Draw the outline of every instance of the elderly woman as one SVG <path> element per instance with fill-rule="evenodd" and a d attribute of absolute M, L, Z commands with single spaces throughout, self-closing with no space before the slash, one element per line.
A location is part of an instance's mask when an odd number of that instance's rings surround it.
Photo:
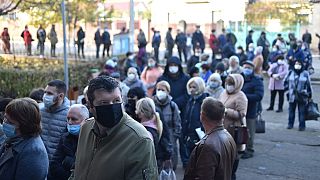
<path fill-rule="evenodd" d="M 291 129 L 294 127 L 295 115 L 296 107 L 298 107 L 299 130 L 300 131 L 304 131 L 306 127 L 305 122 L 304 116 L 305 114 L 305 106 L 306 106 L 309 99 L 311 99 L 312 95 L 312 90 L 310 77 L 308 71 L 304 69 L 303 64 L 303 63 L 299 61 L 295 61 L 294 69 L 289 71 L 289 73 L 286 78 L 285 80 L 285 84 L 284 85 L 286 90 L 289 90 L 288 95 L 287 93 L 289 104 L 289 111 L 288 124 L 287 129 Z"/>
<path fill-rule="evenodd" d="M 181 122 L 180 111 L 177 105 L 172 99 L 172 97 L 168 94 L 170 94 L 171 88 L 169 83 L 165 81 L 161 81 L 157 83 L 156 88 L 156 94 L 153 98 L 154 101 L 157 109 L 158 109 L 163 116 L 162 120 L 163 124 L 168 126 L 170 134 L 169 134 L 174 150 L 172 159 L 173 163 L 173 169 L 175 170 L 177 166 L 178 160 L 178 152 L 177 141 L 178 139 L 181 135 Z"/>
<path fill-rule="evenodd" d="M 239 58 L 236 56 L 231 56 L 229 59 L 229 69 L 227 70 L 227 74 L 240 74 L 242 71 L 241 66 L 240 68 Z"/>
<path fill-rule="evenodd" d="M 243 86 L 244 82 L 242 75 L 238 74 L 231 74 L 227 77 L 225 85 L 226 83 L 226 89 L 221 95 L 219 99 L 225 106 L 226 110 L 225 109 L 224 127 L 231 133 L 229 134 L 234 134 L 228 129 L 232 126 L 240 126 L 243 122 L 244 124 L 244 119 L 246 115 L 248 102 L 246 96 L 241 90 Z M 239 156 L 237 156 L 236 160 L 234 163 L 232 175 L 232 179 L 236 179 L 236 175 L 235 175 L 239 162 Z M 242 151 L 242 147 L 240 144 L 238 147 L 238 151 Z"/>
<path fill-rule="evenodd" d="M 7 138 L 5 142 L 0 149 L 0 179 L 22 179 L 43 180 L 47 177 L 49 165 L 48 155 L 40 136 L 41 130 L 40 122 L 41 118 L 37 102 L 29 98 L 22 98 L 20 99 L 16 99 L 10 102 L 6 107 L 4 117 L 3 130 Z"/>
<path fill-rule="evenodd" d="M 191 153 L 195 145 L 195 143 L 199 141 L 199 138 L 195 130 L 195 129 L 199 128 L 203 128 L 200 119 L 200 115 L 201 105 L 203 101 L 208 95 L 205 91 L 205 83 L 203 79 L 199 77 L 193 77 L 188 81 L 187 86 L 187 91 L 190 96 L 190 97 L 186 105 L 186 109 L 184 117 L 182 124 L 182 129 L 186 147 L 186 157 L 184 157 L 183 162 L 183 164 L 184 168 L 187 164 Z"/>
<path fill-rule="evenodd" d="M 222 81 L 220 75 L 221 74 L 215 73 L 213 74 L 209 77 L 205 91 L 205 92 L 209 94 L 209 96 L 214 97 L 212 98 L 218 99 L 223 91 L 224 91 L 224 88 L 222 86 Z"/>
<path fill-rule="evenodd" d="M 276 112 L 283 112 L 284 94 L 284 80 L 288 72 L 288 66 L 286 62 L 285 61 L 283 56 L 278 56 L 275 63 L 271 64 L 271 65 L 268 71 L 268 74 L 270 78 L 268 87 L 271 92 L 270 106 L 269 107 L 267 110 L 268 111 L 273 111 L 275 100 L 276 95 L 278 92 L 279 96 L 279 100 L 278 109 Z"/>
<path fill-rule="evenodd" d="M 136 68 L 134 67 L 130 67 L 128 70 L 127 74 L 127 78 L 124 81 L 125 84 L 130 88 L 139 87 L 143 89 L 146 94 L 146 90 L 147 91 L 145 86 L 141 80 L 139 78 L 138 72 Z"/>
<path fill-rule="evenodd" d="M 149 58 L 148 61 L 148 66 L 144 68 L 141 74 L 141 79 L 145 86 L 146 86 L 147 90 L 147 94 L 150 98 L 153 94 L 153 90 L 154 91 L 157 80 L 163 73 L 163 69 L 162 68 L 158 66 L 157 62 L 152 58 Z"/>

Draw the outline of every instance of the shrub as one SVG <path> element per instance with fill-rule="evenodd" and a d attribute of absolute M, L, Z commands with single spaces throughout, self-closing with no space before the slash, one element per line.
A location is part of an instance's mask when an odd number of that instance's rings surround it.
<path fill-rule="evenodd" d="M 8 57 L 4 58 L 0 57 L 0 96 L 7 97 L 11 97 L 15 98 L 28 96 L 30 92 L 33 88 L 43 87 L 44 88 L 49 81 L 55 79 L 64 79 L 63 61 L 59 60 L 48 60 L 25 58 L 19 58 L 13 61 L 12 57 Z M 90 76 L 90 68 L 100 68 L 102 62 L 80 62 L 76 63 L 73 61 L 69 61 L 69 88 L 78 87 L 81 93 L 83 88 L 87 85 L 88 79 Z"/>

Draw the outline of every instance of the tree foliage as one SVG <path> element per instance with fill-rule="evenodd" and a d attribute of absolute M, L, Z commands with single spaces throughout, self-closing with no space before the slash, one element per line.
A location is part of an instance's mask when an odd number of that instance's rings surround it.
<path fill-rule="evenodd" d="M 259 2 L 251 4 L 248 5 L 246 11 L 246 18 L 249 24 L 265 26 L 267 24 L 267 20 L 272 19 L 280 19 L 281 25 L 286 26 L 291 26 L 297 24 L 298 22 L 302 24 L 307 24 L 308 22 L 308 16 L 307 12 L 310 11 L 311 8 L 309 3 L 302 2 L 298 1 L 285 1 L 283 2 Z"/>

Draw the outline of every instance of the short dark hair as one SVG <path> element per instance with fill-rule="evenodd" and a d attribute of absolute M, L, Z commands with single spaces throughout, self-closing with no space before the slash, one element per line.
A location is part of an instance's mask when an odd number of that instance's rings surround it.
<path fill-rule="evenodd" d="M 136 96 L 137 96 L 138 99 L 142 99 L 142 98 L 146 97 L 144 90 L 140 87 L 133 87 L 135 88 L 130 88 L 128 92 L 127 97 L 132 98 Z"/>
<path fill-rule="evenodd" d="M 242 46 L 238 46 L 237 49 L 239 49 L 243 50 L 243 47 Z"/>
<path fill-rule="evenodd" d="M 99 76 L 91 80 L 89 83 L 87 95 L 88 99 L 91 105 L 92 103 L 93 105 L 94 97 L 94 92 L 99 89 L 102 89 L 108 92 L 112 92 L 117 88 L 119 88 L 119 84 L 117 80 L 116 79 L 109 76 L 101 75 L 103 76 Z"/>
<path fill-rule="evenodd" d="M 10 102 L 7 106 L 5 110 L 6 114 L 8 114 L 8 116 L 16 121 L 20 124 L 19 127 L 22 136 L 36 136 L 40 134 L 41 132 L 41 124 L 40 126 L 41 117 L 39 109 L 39 107 L 36 101 L 30 98 L 18 98 L 20 99 L 15 99 Z"/>
<path fill-rule="evenodd" d="M 43 97 L 44 93 L 45 92 L 43 88 L 36 88 L 38 89 L 34 89 L 30 92 L 29 97 L 37 102 L 38 102 L 38 103 L 43 101 Z"/>
<path fill-rule="evenodd" d="M 201 68 L 207 71 L 211 68 L 210 67 L 208 64 L 203 64 L 202 63 Z"/>
<path fill-rule="evenodd" d="M 66 85 L 64 81 L 58 79 L 50 81 L 47 85 L 49 86 L 53 86 L 56 87 L 56 88 L 59 94 L 60 93 L 64 93 L 62 94 L 66 95 L 66 91 L 67 91 Z"/>
<path fill-rule="evenodd" d="M 225 111 L 225 107 L 222 102 L 219 101 L 212 97 L 208 97 L 204 99 L 202 104 L 201 106 L 201 110 L 207 118 L 211 121 L 221 122 L 224 116 Z"/>
<path fill-rule="evenodd" d="M 4 112 L 6 107 L 13 99 L 11 98 L 0 98 L 0 112 Z"/>
<path fill-rule="evenodd" d="M 217 31 L 214 29 L 211 30 L 212 34 L 213 33 Z"/>

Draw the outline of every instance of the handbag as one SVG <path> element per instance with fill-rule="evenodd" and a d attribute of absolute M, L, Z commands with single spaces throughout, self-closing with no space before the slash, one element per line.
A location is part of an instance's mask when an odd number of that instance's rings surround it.
<path fill-rule="evenodd" d="M 243 118 L 241 121 L 241 126 L 238 126 L 232 125 L 227 128 L 228 132 L 230 133 L 234 140 L 237 145 L 247 144 L 249 137 L 249 133 L 247 128 L 243 123 Z"/>
<path fill-rule="evenodd" d="M 318 104 L 314 102 L 312 101 L 314 100 L 310 100 L 307 105 L 306 108 L 304 117 L 305 121 L 308 120 L 317 120 L 318 117 L 320 117 L 320 113 L 318 108 Z"/>
<path fill-rule="evenodd" d="M 176 180 L 176 176 L 174 171 L 172 167 L 172 163 L 171 162 L 167 163 L 169 162 L 164 162 L 162 166 L 162 168 L 159 175 L 159 180 Z"/>
<path fill-rule="evenodd" d="M 259 113 L 256 119 L 256 126 L 255 124 L 256 128 L 255 133 L 265 133 L 265 122 L 262 118 L 262 117 L 261 113 Z"/>

